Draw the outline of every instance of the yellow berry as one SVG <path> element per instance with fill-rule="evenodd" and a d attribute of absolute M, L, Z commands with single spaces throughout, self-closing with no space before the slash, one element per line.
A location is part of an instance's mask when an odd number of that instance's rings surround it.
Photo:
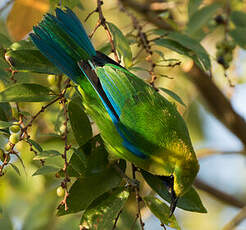
<path fill-rule="evenodd" d="M 5 149 L 7 152 L 11 150 L 11 144 L 9 142 L 5 145 Z"/>
<path fill-rule="evenodd" d="M 10 131 L 13 133 L 18 133 L 20 130 L 20 126 L 18 125 L 13 125 L 10 127 Z"/>
<path fill-rule="evenodd" d="M 56 85 L 58 81 L 58 77 L 55 75 L 48 75 L 47 79 L 50 85 Z"/>
<path fill-rule="evenodd" d="M 63 189 L 61 186 L 59 186 L 56 191 L 57 193 L 58 198 L 59 197 L 63 197 L 65 193 L 64 187 Z"/>
<path fill-rule="evenodd" d="M 15 144 L 19 142 L 19 134 L 15 133 L 14 133 L 10 135 L 9 140 L 12 144 Z"/>

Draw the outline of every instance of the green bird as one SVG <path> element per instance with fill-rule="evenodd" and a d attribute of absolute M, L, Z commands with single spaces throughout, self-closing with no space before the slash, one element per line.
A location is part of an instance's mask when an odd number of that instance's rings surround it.
<path fill-rule="evenodd" d="M 55 16 L 46 13 L 42 22 L 37 26 L 33 28 L 34 32 L 30 34 L 31 39 L 41 52 L 45 56 L 74 82 L 75 82 L 82 97 L 82 102 L 86 112 L 95 122 L 100 130 L 102 138 L 109 153 L 115 156 L 129 161 L 138 167 L 160 177 L 167 186 L 171 194 L 170 214 L 172 214 L 176 206 L 178 198 L 188 191 L 194 180 L 199 170 L 199 166 L 189 135 L 185 122 L 177 110 L 175 105 L 160 95 L 156 90 L 113 60 L 102 53 L 95 50 L 86 33 L 81 23 L 74 13 L 69 9 L 62 10 L 57 7 Z"/>

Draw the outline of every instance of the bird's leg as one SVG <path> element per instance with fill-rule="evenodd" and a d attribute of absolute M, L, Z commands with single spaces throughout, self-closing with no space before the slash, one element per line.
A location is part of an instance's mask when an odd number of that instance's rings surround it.
<path fill-rule="evenodd" d="M 140 183 L 138 180 L 134 179 L 131 178 L 127 176 L 117 164 L 113 164 L 113 166 L 120 175 L 120 176 L 126 180 L 128 184 L 132 186 L 134 188 L 138 188 Z"/>

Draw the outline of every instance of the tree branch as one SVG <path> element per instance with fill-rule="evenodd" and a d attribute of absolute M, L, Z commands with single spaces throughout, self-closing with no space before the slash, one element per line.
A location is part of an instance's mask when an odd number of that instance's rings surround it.
<path fill-rule="evenodd" d="M 242 208 L 246 206 L 246 203 L 235 198 L 231 195 L 224 192 L 209 185 L 198 179 L 196 179 L 194 183 L 195 187 L 204 191 L 210 194 L 219 200 L 222 201 L 227 204 L 233 206 L 240 208 Z"/>
<path fill-rule="evenodd" d="M 244 207 L 233 219 L 224 226 L 223 230 L 232 230 L 242 222 L 246 217 L 246 207 Z"/>

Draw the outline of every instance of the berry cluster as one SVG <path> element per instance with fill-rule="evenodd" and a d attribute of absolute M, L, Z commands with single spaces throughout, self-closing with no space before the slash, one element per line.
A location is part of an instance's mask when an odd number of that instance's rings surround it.
<path fill-rule="evenodd" d="M 233 50 L 234 50 L 236 46 L 234 41 L 230 40 L 224 40 L 217 42 L 216 47 L 217 48 L 216 57 L 217 62 L 223 66 L 225 68 L 223 69 L 228 69 L 233 58 Z"/>
<path fill-rule="evenodd" d="M 0 159 L 4 164 L 8 164 L 8 163 L 10 160 L 10 152 L 13 146 L 19 142 L 20 138 L 20 126 L 16 124 L 13 124 L 9 129 L 11 135 L 10 136 L 7 143 L 4 148 L 4 150 L 2 149 L 0 149 Z"/>

